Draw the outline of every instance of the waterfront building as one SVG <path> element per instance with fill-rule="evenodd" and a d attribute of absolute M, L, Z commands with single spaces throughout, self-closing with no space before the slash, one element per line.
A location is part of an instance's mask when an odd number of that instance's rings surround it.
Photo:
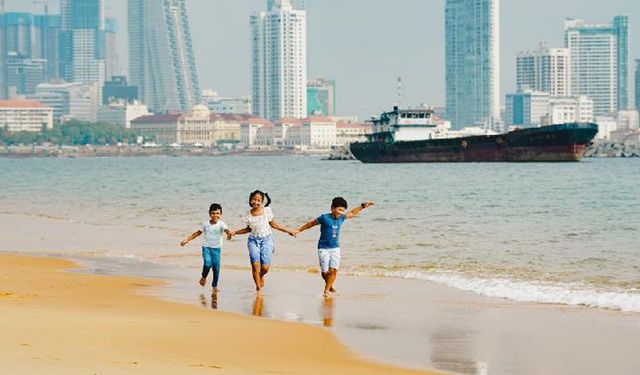
<path fill-rule="evenodd" d="M 557 97 L 551 96 L 546 92 L 527 90 L 506 95 L 506 104 L 505 123 L 507 127 L 515 126 L 518 127 L 537 127 L 547 125 L 571 122 L 589 122 L 593 121 L 593 101 L 586 96 L 566 97 Z"/>
<path fill-rule="evenodd" d="M 54 120 L 58 122 L 63 122 L 69 119 L 75 119 L 83 121 L 93 122 L 97 122 L 97 112 L 99 99 L 97 84 L 67 83 L 42 83 L 37 86 L 35 94 L 27 96 L 28 99 L 40 101 L 54 109 Z"/>
<path fill-rule="evenodd" d="M 126 76 L 113 76 L 110 80 L 105 82 L 102 91 L 102 105 L 107 105 L 113 102 L 121 102 L 130 103 L 139 100 L 138 87 L 134 86 L 128 84 Z"/>
<path fill-rule="evenodd" d="M 97 117 L 97 122 L 121 126 L 121 127 L 129 129 L 132 121 L 140 117 L 150 115 L 150 113 L 146 105 L 135 102 L 111 102 L 108 106 L 99 106 Z"/>
<path fill-rule="evenodd" d="M 372 133 L 372 128 L 371 124 L 358 123 L 342 122 L 336 122 L 336 140 L 335 144 L 341 146 L 347 146 L 351 143 L 356 142 L 362 142 L 366 141 L 366 135 Z"/>
<path fill-rule="evenodd" d="M 0 100 L 0 127 L 5 129 L 10 132 L 26 131 L 33 132 L 39 132 L 44 128 L 53 129 L 53 109 L 37 101 L 25 100 Z"/>
<path fill-rule="evenodd" d="M 445 5 L 446 63 L 446 119 L 450 121 L 454 130 L 469 126 L 497 124 L 500 116 L 499 89 L 500 70 L 499 65 L 499 0 L 447 0 Z"/>
<path fill-rule="evenodd" d="M 287 135 L 284 142 L 285 146 L 301 149 L 328 149 L 336 144 L 336 122 L 327 117 L 319 116 L 299 120 L 299 122 L 287 130 Z"/>
<path fill-rule="evenodd" d="M 45 82 L 46 74 L 46 60 L 26 58 L 11 52 L 6 59 L 6 80 L 8 88 L 9 97 L 13 97 L 17 95 L 23 95 L 35 93 L 36 86 L 41 83 Z"/>
<path fill-rule="evenodd" d="M 248 119 L 241 124 L 241 136 L 240 141 L 241 145 L 247 148 L 266 147 L 274 146 L 274 125 L 270 122 L 260 118 L 254 117 Z"/>
<path fill-rule="evenodd" d="M 505 125 L 508 127 L 512 126 L 525 127 L 537 127 L 544 123 L 544 119 L 549 113 L 550 96 L 548 92 L 527 90 L 506 95 L 506 104 Z"/>
<path fill-rule="evenodd" d="M 211 90 L 202 90 L 201 100 L 202 104 L 206 106 L 212 113 L 247 114 L 252 114 L 252 100 L 248 97 L 243 97 L 233 98 L 220 96 L 218 92 Z"/>
<path fill-rule="evenodd" d="M 617 130 L 622 130 L 633 131 L 638 129 L 640 124 L 639 123 L 639 115 L 638 110 L 625 110 L 623 111 L 619 111 L 617 115 Z"/>
<path fill-rule="evenodd" d="M 570 52 L 570 63 L 571 95 L 587 95 L 594 101 L 594 113 L 601 116 L 612 115 L 617 111 L 628 107 L 628 16 L 617 16 L 611 24 L 591 23 L 577 19 L 569 19 L 565 21 L 565 46 Z"/>
<path fill-rule="evenodd" d="M 289 0 L 276 0 L 267 12 L 254 13 L 250 18 L 251 34 L 252 68 L 252 84 L 253 114 L 274 121 L 285 117 L 302 118 L 306 117 L 307 109 L 307 99 L 306 86 L 307 82 L 306 17 L 306 11 L 295 9 Z"/>
<path fill-rule="evenodd" d="M 335 116 L 336 112 L 336 103 L 335 80 L 319 79 L 307 80 L 307 116 Z"/>
<path fill-rule="evenodd" d="M 536 50 L 519 52 L 517 59 L 517 91 L 532 90 L 546 92 L 555 97 L 562 97 L 570 95 L 570 68 L 569 51 L 567 48 L 550 48 L 542 45 Z"/>
<path fill-rule="evenodd" d="M 562 97 L 550 98 L 549 105 L 549 113 L 548 120 L 541 125 L 548 125 L 575 122 L 593 122 L 594 118 L 594 104 L 592 100 L 586 96 L 576 96 L 574 97 Z"/>
<path fill-rule="evenodd" d="M 183 113 L 172 113 L 143 116 L 131 121 L 131 128 L 148 137 L 153 136 L 158 144 L 164 145 L 181 144 L 202 145 L 208 147 L 213 146 L 220 142 L 239 142 L 241 138 L 241 125 L 253 116 L 248 115 L 228 114 L 213 114 L 203 105 L 196 105 L 190 111 Z"/>
<path fill-rule="evenodd" d="M 129 68 L 131 83 L 139 87 L 140 98 L 153 112 L 176 111 L 187 111 L 200 102 L 200 91 L 185 0 L 162 1 L 158 0 L 129 0 L 128 5 Z"/>
<path fill-rule="evenodd" d="M 53 80 L 61 78 L 61 68 L 62 64 L 61 57 L 61 40 L 62 36 L 61 21 L 60 15 L 35 15 L 34 20 L 35 42 L 33 50 L 34 58 L 46 60 L 45 81 Z"/>
<path fill-rule="evenodd" d="M 598 124 L 598 132 L 595 137 L 595 139 L 606 140 L 612 140 L 612 134 L 617 131 L 617 122 L 616 118 L 608 116 L 597 116 L 594 121 Z"/>

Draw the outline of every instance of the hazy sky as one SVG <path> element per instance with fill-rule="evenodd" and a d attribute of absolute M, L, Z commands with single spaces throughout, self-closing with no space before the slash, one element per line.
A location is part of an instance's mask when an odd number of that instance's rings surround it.
<path fill-rule="evenodd" d="M 308 78 L 334 78 L 337 82 L 337 109 L 340 115 L 356 115 L 367 118 L 389 108 L 396 99 L 396 78 L 401 75 L 405 85 L 403 104 L 416 105 L 423 103 L 436 106 L 444 105 L 445 86 L 444 79 L 444 0 L 308 0 Z M 633 60 L 640 57 L 640 1 L 628 0 L 588 1 L 580 0 L 501 0 L 501 100 L 504 101 L 504 93 L 515 90 L 515 61 L 517 52 L 523 49 L 534 49 L 541 40 L 553 47 L 562 47 L 563 21 L 566 17 L 583 18 L 591 21 L 610 22 L 615 15 L 626 14 L 630 15 L 631 74 L 634 70 Z M 212 88 L 227 96 L 249 95 L 250 90 L 249 15 L 266 7 L 266 0 L 187 0 L 198 71 L 202 88 Z M 122 55 L 126 55 L 126 0 L 106 0 L 107 14 L 118 18 L 120 23 Z M 8 10 L 23 10 L 34 11 L 43 7 L 28 0 L 6 0 Z M 58 1 L 50 1 L 53 11 L 57 10 Z M 121 56 L 122 64 L 126 68 L 126 56 Z"/>

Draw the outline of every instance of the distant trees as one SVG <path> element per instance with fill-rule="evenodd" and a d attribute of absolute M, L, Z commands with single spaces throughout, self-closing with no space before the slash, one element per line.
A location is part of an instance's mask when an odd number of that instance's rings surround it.
<path fill-rule="evenodd" d="M 135 131 L 116 125 L 71 120 L 63 124 L 55 126 L 53 129 L 43 128 L 41 132 L 10 132 L 5 128 L 0 128 L 0 144 L 8 145 L 27 144 L 37 144 L 50 143 L 62 145 L 83 145 L 90 144 L 99 145 L 123 143 L 135 143 L 138 135 Z"/>

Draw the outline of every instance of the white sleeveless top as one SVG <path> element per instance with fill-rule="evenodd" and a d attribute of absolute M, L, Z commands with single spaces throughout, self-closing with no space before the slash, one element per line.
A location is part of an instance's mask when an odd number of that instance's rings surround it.
<path fill-rule="evenodd" d="M 245 223 L 251 230 L 250 237 L 256 237 L 260 238 L 265 237 L 272 234 L 272 230 L 269 222 L 273 221 L 273 214 L 271 208 L 265 207 L 263 210 L 263 214 L 259 216 L 253 216 L 249 210 L 245 215 L 241 217 L 241 221 Z"/>

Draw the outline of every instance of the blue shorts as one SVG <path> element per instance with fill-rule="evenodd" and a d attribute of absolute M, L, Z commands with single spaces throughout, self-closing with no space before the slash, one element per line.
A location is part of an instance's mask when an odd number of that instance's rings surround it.
<path fill-rule="evenodd" d="M 262 265 L 270 265 L 274 248 L 274 241 L 272 235 L 269 235 L 265 237 L 255 237 L 249 236 L 247 244 L 249 252 L 249 256 L 251 264 L 259 262 Z"/>

